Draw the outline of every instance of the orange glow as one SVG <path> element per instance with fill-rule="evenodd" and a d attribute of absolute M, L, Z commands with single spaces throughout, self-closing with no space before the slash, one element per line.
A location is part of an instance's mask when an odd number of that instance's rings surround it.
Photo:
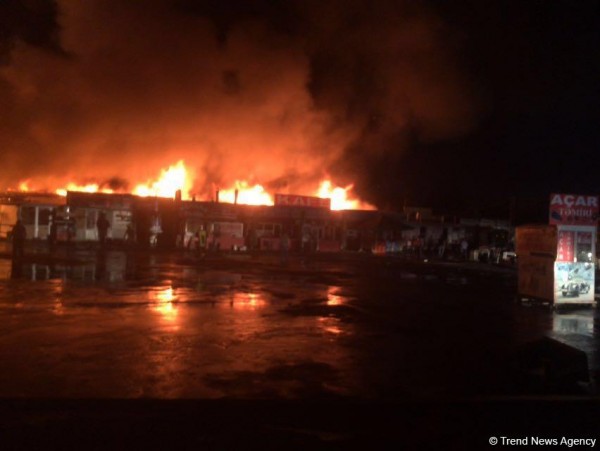
<path fill-rule="evenodd" d="M 68 191 L 74 191 L 90 193 L 102 192 L 103 193 L 113 193 L 113 190 L 104 188 L 100 189 L 98 184 L 78 185 L 74 183 L 69 183 L 66 187 L 57 189 L 55 192 L 62 196 L 66 196 Z"/>
<path fill-rule="evenodd" d="M 160 313 L 163 319 L 167 321 L 172 322 L 176 320 L 178 312 L 178 310 L 173 303 L 177 298 L 172 287 L 170 285 L 169 287 L 162 289 L 156 291 L 150 292 L 151 297 L 155 302 L 153 309 Z"/>
<path fill-rule="evenodd" d="M 231 307 L 238 309 L 248 309 L 252 310 L 256 309 L 265 305 L 265 301 L 256 293 L 252 293 L 236 292 L 231 300 Z"/>
<path fill-rule="evenodd" d="M 338 325 L 340 320 L 336 318 L 326 317 L 319 317 L 318 322 L 319 326 L 325 331 L 332 334 L 337 335 L 341 334 L 343 331 Z"/>
<path fill-rule="evenodd" d="M 336 294 L 338 290 L 338 287 L 330 286 L 327 290 L 327 305 L 334 306 L 341 305 L 344 303 L 345 299 L 341 296 L 337 294 Z"/>
<path fill-rule="evenodd" d="M 173 198 L 179 189 L 184 200 L 190 199 L 194 181 L 194 172 L 186 166 L 183 160 L 179 160 L 178 162 L 161 171 L 159 176 L 155 179 L 150 179 L 144 183 L 137 183 L 130 193 L 143 197 L 151 196 Z M 236 189 L 237 191 L 237 204 L 260 205 L 270 206 L 274 205 L 274 197 L 260 184 L 251 184 L 245 180 L 237 180 L 228 188 L 219 190 L 219 201 L 226 203 L 236 203 Z M 319 183 L 318 189 L 311 195 L 331 200 L 331 210 L 355 209 L 372 210 L 376 207 L 359 200 L 352 193 L 354 185 L 350 184 L 345 187 L 336 186 L 328 178 Z M 112 189 L 104 188 L 98 183 L 80 184 L 71 182 L 53 191 L 62 196 L 66 196 L 67 191 L 74 191 L 92 193 L 115 193 Z M 20 182 L 18 186 L 20 191 L 24 192 L 33 191 L 31 180 L 27 179 Z M 305 188 L 297 190 L 297 194 L 306 195 L 310 190 Z"/>
<path fill-rule="evenodd" d="M 264 190 L 263 186 L 258 184 L 251 186 L 245 181 L 235 181 L 235 187 L 231 189 L 221 190 L 219 193 L 219 201 L 231 203 L 235 203 L 235 190 L 238 189 L 238 194 L 237 203 L 249 205 L 273 205 L 274 203 L 272 197 Z"/>
<path fill-rule="evenodd" d="M 29 185 L 30 181 L 28 180 L 26 180 L 19 183 L 19 191 L 26 192 L 30 191 Z"/>
<path fill-rule="evenodd" d="M 133 189 L 133 194 L 144 197 L 150 196 L 167 197 L 175 197 L 176 191 L 181 190 L 182 194 L 182 198 L 187 199 L 189 195 L 192 186 L 192 182 L 188 175 L 188 171 L 184 164 L 183 159 L 162 172 L 157 181 L 149 181 L 145 183 L 139 184 Z"/>
<path fill-rule="evenodd" d="M 52 287 L 52 291 L 55 298 L 53 308 L 52 310 L 55 315 L 62 315 L 65 313 L 65 309 L 64 305 L 62 301 L 64 289 L 64 282 L 61 278 L 57 280 L 50 280 L 49 282 Z"/>
<path fill-rule="evenodd" d="M 331 199 L 331 210 L 339 210 L 362 209 L 369 210 L 376 209 L 371 205 L 356 199 L 350 199 L 349 197 L 354 185 L 350 184 L 344 188 L 340 187 L 333 187 L 331 180 L 325 180 L 320 183 L 319 189 L 316 194 L 318 197 Z"/>

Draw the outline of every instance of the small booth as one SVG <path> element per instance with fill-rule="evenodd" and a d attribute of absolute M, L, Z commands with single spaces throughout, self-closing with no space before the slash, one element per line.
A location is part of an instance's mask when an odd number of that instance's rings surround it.
<path fill-rule="evenodd" d="M 9 192 L 5 193 L 0 193 L 0 238 L 7 238 L 17 220 L 21 219 L 26 230 L 26 235 L 28 239 L 46 239 L 49 233 L 51 221 L 52 211 L 56 208 L 64 206 L 65 202 L 64 197 L 54 194 L 44 193 L 28 193 Z"/>
<path fill-rule="evenodd" d="M 516 228 L 516 250 L 518 258 L 518 295 L 520 299 L 533 299 L 551 303 L 552 305 L 567 304 L 593 304 L 595 300 L 595 251 L 598 211 L 598 197 L 557 194 L 553 194 L 550 203 L 550 220 L 548 225 L 527 225 Z"/>
<path fill-rule="evenodd" d="M 64 239 L 61 224 L 65 224 L 72 229 L 70 233 L 74 241 L 98 241 L 97 222 L 100 213 L 104 213 L 110 224 L 108 231 L 108 238 L 114 240 L 120 240 L 124 239 L 127 227 L 132 221 L 132 206 L 137 196 L 125 194 L 92 193 L 67 191 L 67 205 L 62 211 L 58 211 L 60 222 L 58 232 L 59 240 Z"/>

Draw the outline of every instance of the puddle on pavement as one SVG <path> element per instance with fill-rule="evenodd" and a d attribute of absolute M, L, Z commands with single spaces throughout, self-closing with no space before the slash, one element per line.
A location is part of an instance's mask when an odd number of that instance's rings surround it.
<path fill-rule="evenodd" d="M 553 319 L 553 332 L 565 334 L 578 334 L 592 336 L 599 336 L 600 323 L 594 317 L 594 311 L 590 309 L 585 311 L 570 313 L 568 314 L 555 312 Z"/>
<path fill-rule="evenodd" d="M 382 393 L 397 381 L 387 383 L 387 378 L 404 377 L 401 354 L 414 361 L 416 352 L 435 351 L 420 335 L 431 334 L 455 320 L 467 331 L 484 329 L 470 310 L 438 309 L 440 289 L 427 278 L 407 272 L 383 291 L 378 289 L 389 280 L 343 280 L 338 277 L 315 278 L 306 273 L 239 270 L 238 266 L 229 271 L 207 265 L 177 264 L 165 257 L 131 258 L 123 252 L 110 252 L 77 265 L 36 263 L 22 263 L 15 273 L 11 260 L 0 259 L 0 361 L 11 362 L 0 375 L 0 396 L 24 392 L 25 396 L 208 397 L 260 395 L 289 396 L 360 391 Z M 533 322 L 541 313 L 530 311 L 531 320 L 525 320 L 522 306 L 517 313 L 522 319 L 511 326 L 537 332 L 551 330 L 563 336 L 597 337 L 598 325 L 594 311 L 545 314 L 539 324 Z M 475 277 L 468 279 L 461 274 L 441 274 L 437 280 L 460 286 L 478 281 Z M 436 302 L 406 303 L 406 286 L 418 297 Z M 461 299 L 470 292 L 461 288 L 459 296 L 449 292 L 450 299 Z M 505 318 L 501 315 L 490 320 L 500 329 Z M 409 370 L 415 377 L 430 374 L 426 371 Z M 489 339 L 483 331 L 475 337 Z M 489 334 L 492 344 L 498 335 Z M 437 346 L 445 343 L 433 340 Z"/>
<path fill-rule="evenodd" d="M 4 259 L 0 259 L 0 280 L 5 280 L 10 278 L 11 277 L 12 269 L 12 265 L 10 260 Z"/>
<path fill-rule="evenodd" d="M 258 393 L 287 397 L 339 393 L 356 386 L 347 349 L 339 340 L 350 335 L 353 325 L 327 313 L 340 308 L 349 301 L 339 286 L 326 286 L 229 273 L 225 271 L 201 271 L 174 265 L 153 278 L 138 268 L 136 277 L 129 279 L 125 261 L 120 258 L 106 258 L 107 267 L 99 272 L 96 262 L 76 266 L 32 264 L 23 264 L 16 278 L 10 262 L 0 261 L 0 273 L 5 277 L 0 286 L 0 316 L 5 327 L 0 335 L 0 358 L 12 362 L 4 377 L 0 375 L 0 395 L 19 393 L 29 396 L 92 396 L 219 397 L 234 394 L 250 397 L 256 389 L 256 376 L 262 381 Z M 282 306 L 301 303 L 302 297 L 320 298 L 324 314 L 292 316 L 281 313 Z M 336 375 L 323 382 L 312 374 L 303 377 L 306 361 L 310 373 L 324 367 Z M 239 390 L 215 381 L 226 380 L 229 374 L 241 375 Z M 14 359 L 14 353 L 24 356 Z M 96 378 L 91 374 L 103 374 Z"/>
<path fill-rule="evenodd" d="M 327 299 L 326 303 L 330 306 L 336 306 L 343 305 L 347 303 L 349 299 L 341 294 L 341 287 L 333 286 L 329 286 L 326 293 Z"/>
<path fill-rule="evenodd" d="M 239 311 L 259 310 L 271 307 L 278 308 L 301 303 L 303 299 L 312 298 L 325 307 L 340 307 L 346 305 L 350 299 L 340 286 L 315 284 L 289 279 L 258 279 L 231 272 L 172 266 L 161 276 L 177 276 L 176 280 L 162 279 L 156 275 L 152 277 L 153 268 L 142 268 L 139 264 L 134 272 L 124 252 L 108 252 L 91 262 L 75 265 L 27 263 L 15 264 L 5 259 L 0 260 L 0 277 L 6 281 L 11 280 L 11 291 L 6 292 L 6 298 L 16 298 L 17 302 L 3 302 L 3 307 L 20 306 L 24 300 L 29 308 L 46 308 L 51 304 L 55 313 L 66 314 L 70 309 L 93 308 L 124 308 L 142 305 L 160 314 L 163 319 L 173 322 L 180 315 L 182 306 L 208 305 L 212 307 L 216 305 Z M 15 296 L 16 291 L 21 291 L 22 297 Z M 156 258 L 150 261 L 154 265 L 158 265 Z"/>

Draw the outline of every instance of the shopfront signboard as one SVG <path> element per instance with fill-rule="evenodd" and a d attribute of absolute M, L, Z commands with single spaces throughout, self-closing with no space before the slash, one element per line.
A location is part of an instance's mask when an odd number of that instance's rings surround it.
<path fill-rule="evenodd" d="M 309 196 L 292 195 L 284 194 L 275 194 L 275 205 L 292 206 L 301 207 L 330 208 L 331 202 L 330 198 L 324 198 Z"/>
<path fill-rule="evenodd" d="M 599 200 L 598 196 L 565 194 L 551 194 L 550 200 L 549 217 L 549 223 L 557 225 L 588 225 L 595 226 L 598 220 L 599 208 L 598 209 Z"/>

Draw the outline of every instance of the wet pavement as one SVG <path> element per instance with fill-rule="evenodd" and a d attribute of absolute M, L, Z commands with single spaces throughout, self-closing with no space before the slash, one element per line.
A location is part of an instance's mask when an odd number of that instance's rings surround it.
<path fill-rule="evenodd" d="M 190 253 L 60 248 L 50 257 L 43 248 L 30 249 L 24 261 L 16 266 L 7 258 L 0 258 L 0 397 L 6 399 L 131 399 L 300 401 L 381 403 L 522 396 L 528 394 L 515 384 L 509 369 L 514 354 L 522 345 L 547 336 L 586 352 L 592 379 L 577 394 L 593 400 L 597 397 L 595 385 L 600 368 L 598 339 L 600 319 L 596 307 L 557 312 L 544 306 L 515 303 L 516 273 L 514 269 L 476 263 L 418 262 L 360 254 L 336 254 L 290 255 L 285 264 L 279 255 L 207 255 L 202 258 Z"/>

